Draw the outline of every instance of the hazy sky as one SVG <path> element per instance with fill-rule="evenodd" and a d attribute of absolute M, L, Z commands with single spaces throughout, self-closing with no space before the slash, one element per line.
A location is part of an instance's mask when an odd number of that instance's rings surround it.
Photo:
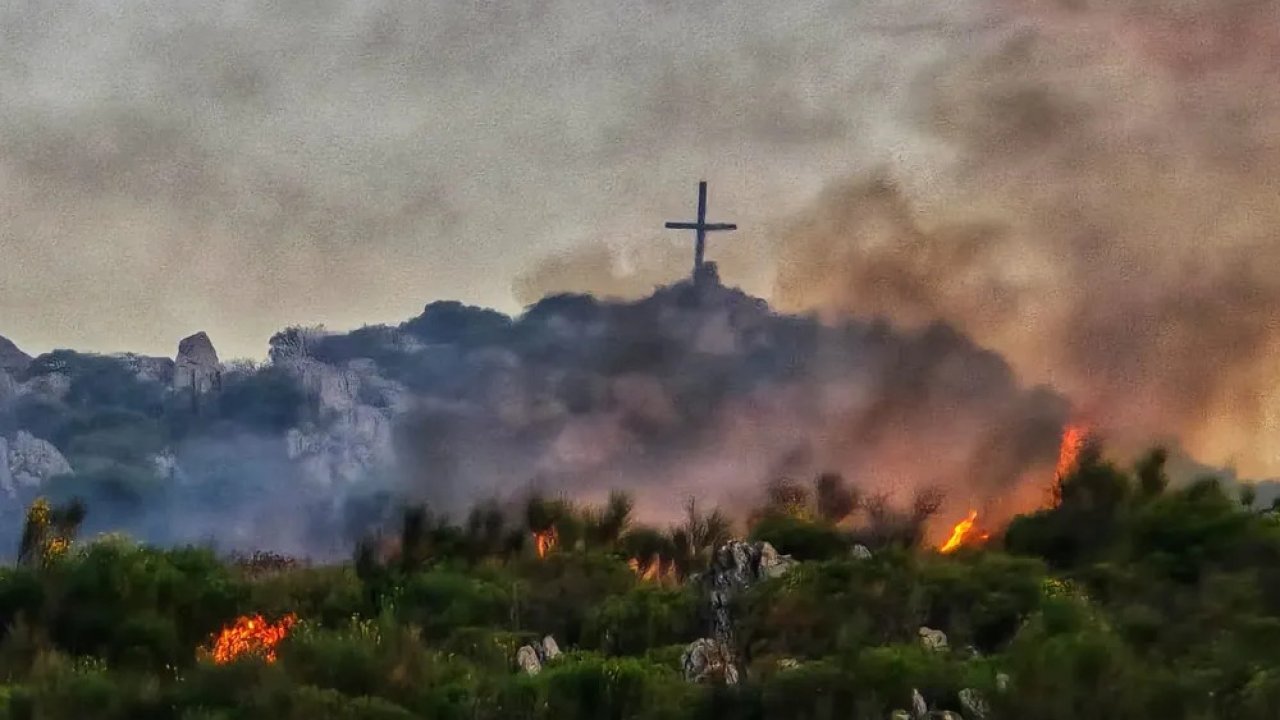
<path fill-rule="evenodd" d="M 688 262 L 689 239 L 661 230 L 662 221 L 691 215 L 697 179 L 712 181 L 712 219 L 737 221 L 744 231 L 712 240 L 712 260 L 731 244 L 762 251 L 769 224 L 805 205 L 829 182 L 874 162 L 927 162 L 935 150 L 902 122 L 913 79 L 951 43 L 964 43 L 974 27 L 969 3 L 736 0 L 729 2 L 366 0 L 13 0 L 0 10 L 0 332 L 33 354 L 56 347 L 172 355 L 179 337 L 206 329 L 223 355 L 262 357 L 269 334 L 292 322 L 340 327 L 407 318 L 432 299 L 453 298 L 513 311 L 519 307 L 512 285 L 548 257 L 573 246 L 655 247 L 678 273 Z M 732 279 L 762 292 L 770 288 L 768 257 L 756 257 Z"/>

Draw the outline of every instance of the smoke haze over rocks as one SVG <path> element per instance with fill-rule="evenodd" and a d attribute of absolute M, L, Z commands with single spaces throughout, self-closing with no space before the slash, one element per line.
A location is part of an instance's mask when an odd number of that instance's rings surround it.
<path fill-rule="evenodd" d="M 272 362 L 262 366 L 226 366 L 219 385 L 199 393 L 138 372 L 136 359 L 61 352 L 37 357 L 20 377 L 17 396 L 3 405 L 0 433 L 45 439 L 65 455 L 73 471 L 26 484 L 8 502 L 11 515 L 35 492 L 88 497 L 93 529 L 124 528 L 160 542 L 215 540 L 222 547 L 262 547 L 319 555 L 343 553 L 360 531 L 379 524 L 399 501 L 423 501 L 456 519 L 481 500 L 517 501 L 533 488 L 583 501 L 601 500 L 612 488 L 633 491 L 641 517 L 658 522 L 676 519 L 687 495 L 741 514 L 759 500 L 766 482 L 784 477 L 810 483 L 821 472 L 838 471 L 869 492 L 886 492 L 902 503 L 918 488 L 943 486 L 957 512 L 979 505 L 994 515 L 1014 512 L 1027 498 L 1011 491 L 1020 480 L 1042 490 L 1049 481 L 1067 405 L 1050 390 L 1021 387 L 1006 362 L 941 323 L 903 333 L 881 322 L 825 324 L 808 317 L 775 314 L 764 302 L 713 281 L 668 285 L 637 301 L 604 301 L 583 295 L 548 296 L 516 318 L 454 302 L 432 303 L 420 316 L 395 326 L 369 326 L 346 334 L 294 327 L 272 337 Z M 196 336 L 207 355 L 215 352 L 207 337 Z"/>

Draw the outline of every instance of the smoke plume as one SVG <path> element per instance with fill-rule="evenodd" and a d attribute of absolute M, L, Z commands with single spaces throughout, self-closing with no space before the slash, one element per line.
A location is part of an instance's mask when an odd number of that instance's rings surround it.
<path fill-rule="evenodd" d="M 899 166 L 856 175 L 832 187 L 779 238 L 780 265 L 774 298 L 784 307 L 869 316 L 883 314 L 906 326 L 942 319 L 1006 355 L 1024 378 L 1050 383 L 1070 395 L 1083 416 L 1119 437 L 1141 442 L 1170 435 L 1205 462 L 1228 463 L 1254 477 L 1280 473 L 1273 394 L 1280 309 L 1280 103 L 1280 7 L 1272 0 L 1229 2 L 993 2 L 991 28 L 919 83 L 913 119 L 954 154 L 941 171 L 924 176 Z"/>

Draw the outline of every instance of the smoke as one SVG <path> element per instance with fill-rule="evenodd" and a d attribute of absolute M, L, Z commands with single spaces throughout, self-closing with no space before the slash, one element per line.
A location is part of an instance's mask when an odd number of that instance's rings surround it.
<path fill-rule="evenodd" d="M 927 176 L 897 165 L 834 184 L 781 235 L 775 299 L 784 308 L 819 308 L 829 314 L 885 315 L 906 326 L 942 319 L 1005 355 L 1026 379 L 1050 383 L 1070 395 L 1081 414 L 1115 436 L 1137 443 L 1171 435 L 1203 462 L 1228 463 L 1252 477 L 1280 473 L 1273 394 L 1280 308 L 1280 86 L 1273 81 L 1280 66 L 1279 6 L 1272 0 L 1231 2 L 993 2 L 992 28 L 920 80 L 914 106 L 914 125 L 942 142 L 953 156 Z"/>

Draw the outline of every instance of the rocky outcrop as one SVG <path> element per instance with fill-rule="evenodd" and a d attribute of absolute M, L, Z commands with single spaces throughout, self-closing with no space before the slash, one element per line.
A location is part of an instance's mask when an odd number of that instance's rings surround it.
<path fill-rule="evenodd" d="M 541 661 L 533 647 L 526 645 L 519 648 L 516 655 L 516 663 L 519 669 L 529 675 L 536 675 L 541 672 L 542 666 Z"/>
<path fill-rule="evenodd" d="M 33 359 L 21 350 L 11 341 L 0 335 L 0 370 L 16 376 L 24 372 Z"/>
<path fill-rule="evenodd" d="M 969 688 L 961 690 L 958 694 L 959 701 L 966 717 L 972 720 L 985 720 L 990 714 L 990 706 L 981 693 L 976 690 Z"/>
<path fill-rule="evenodd" d="M 537 675 L 545 664 L 561 656 L 561 652 L 557 643 L 553 636 L 547 635 L 541 641 L 522 646 L 518 650 L 516 656 L 516 663 L 518 668 L 527 674 L 532 675 Z"/>
<path fill-rule="evenodd" d="M 172 384 L 175 391 L 191 393 L 195 397 L 220 389 L 223 368 L 213 344 L 205 332 L 199 332 L 184 339 L 180 343 L 174 364 Z"/>
<path fill-rule="evenodd" d="M 12 498 L 20 488 L 38 488 L 51 478 L 72 473 L 72 468 L 63 455 L 50 443 L 35 437 L 26 431 L 19 431 L 7 442 L 0 438 L 0 448 L 6 461 L 6 473 L 0 473 L 0 488 Z"/>
<path fill-rule="evenodd" d="M 919 635 L 921 643 L 926 649 L 937 652 L 945 652 L 949 649 L 948 640 L 946 634 L 942 631 L 926 627 L 919 627 Z"/>
<path fill-rule="evenodd" d="M 783 575 L 796 563 L 790 556 L 780 555 L 769 542 L 750 543 L 736 540 L 724 545 L 715 552 L 703 581 L 706 589 L 711 619 L 712 636 L 727 647 L 733 647 L 733 620 L 730 609 L 733 600 L 739 593 L 761 581 Z"/>
<path fill-rule="evenodd" d="M 124 353 L 113 356 L 132 372 L 139 381 L 169 385 L 173 384 L 175 376 L 175 361 L 169 358 L 140 355 L 132 353 Z"/>
<path fill-rule="evenodd" d="M 738 684 L 739 676 L 733 654 L 728 646 L 714 638 L 704 638 L 692 642 L 682 654 L 681 665 L 684 677 L 688 682 L 733 685 Z"/>
<path fill-rule="evenodd" d="M 929 714 L 928 705 L 918 689 L 913 689 L 911 699 L 912 715 L 917 720 L 925 720 Z"/>
<path fill-rule="evenodd" d="M 391 467 L 395 459 L 393 443 L 393 423 L 390 417 L 379 409 L 360 404 L 347 413 L 330 419 L 318 425 L 312 424 L 290 429 L 285 437 L 287 457 L 301 464 L 304 476 L 316 485 L 324 487 L 338 487 L 358 482 L 369 475 Z"/>

